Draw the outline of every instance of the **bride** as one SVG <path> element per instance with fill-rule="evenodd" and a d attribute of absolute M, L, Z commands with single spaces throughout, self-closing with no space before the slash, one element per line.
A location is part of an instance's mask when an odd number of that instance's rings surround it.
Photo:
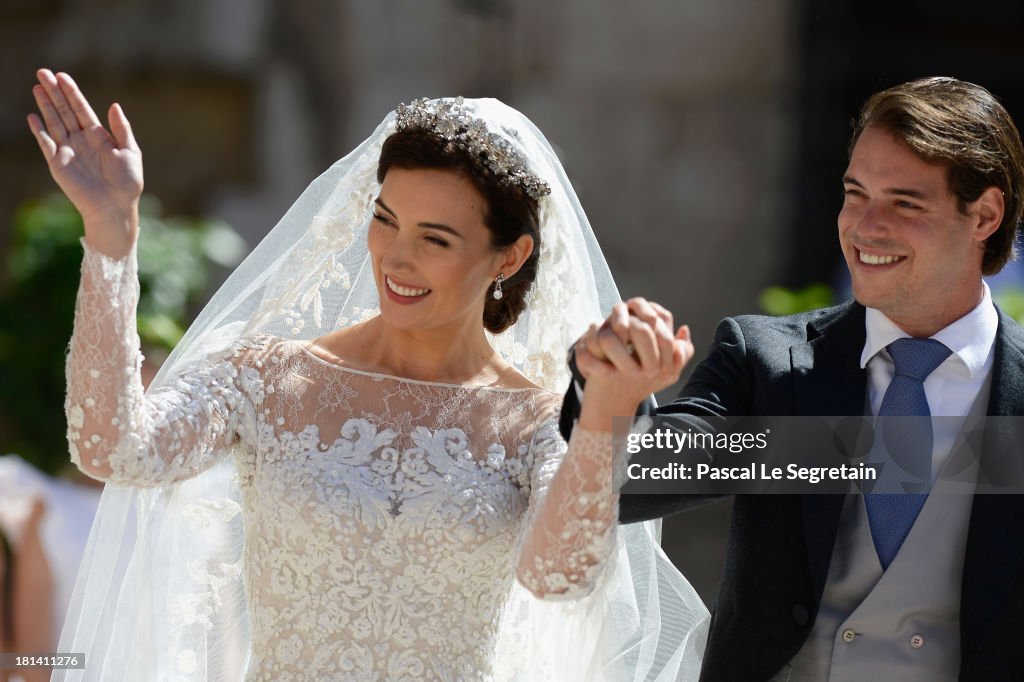
<path fill-rule="evenodd" d="M 659 551 L 655 527 L 617 527 L 611 418 L 633 413 L 643 397 L 674 382 L 693 351 L 688 337 L 643 338 L 634 353 L 591 377 L 583 394 L 581 418 L 568 445 L 557 430 L 565 349 L 618 298 L 605 263 L 561 165 L 541 134 L 524 116 L 495 100 L 418 100 L 391 113 L 367 140 L 318 178 L 218 292 L 144 394 L 135 324 L 137 208 L 143 184 L 141 154 L 120 106 L 110 107 L 107 132 L 70 76 L 41 70 L 33 92 L 40 112 L 28 121 L 55 180 L 81 212 L 85 226 L 82 276 L 67 366 L 68 438 L 72 461 L 89 475 L 108 481 L 60 645 L 62 651 L 85 652 L 85 670 L 56 671 L 55 679 L 291 680 L 296 679 L 695 679 L 708 614 L 694 593 Z"/>

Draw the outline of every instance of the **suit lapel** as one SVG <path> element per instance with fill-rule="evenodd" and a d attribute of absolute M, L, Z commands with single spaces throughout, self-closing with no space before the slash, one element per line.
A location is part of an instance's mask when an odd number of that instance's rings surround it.
<path fill-rule="evenodd" d="M 837 315 L 824 317 L 809 324 L 807 342 L 791 346 L 790 353 L 794 383 L 795 415 L 829 416 L 864 415 L 866 374 L 859 366 L 859 359 L 865 343 L 865 309 L 857 303 L 843 305 Z"/>
<path fill-rule="evenodd" d="M 865 406 L 866 372 L 859 367 L 859 360 L 866 337 L 863 306 L 852 302 L 841 307 L 835 314 L 824 316 L 808 325 L 807 342 L 790 347 L 793 380 L 795 414 L 802 416 L 834 416 L 863 415 Z M 805 537 L 810 571 L 817 594 L 821 594 L 826 581 L 844 498 L 840 495 L 801 495 Z"/>
<path fill-rule="evenodd" d="M 1024 563 L 1024 527 L 1020 524 L 1024 514 L 1024 495 L 1003 495 L 981 494 L 975 496 L 969 528 L 962 585 L 962 647 L 965 656 L 983 646 L 988 633 L 999 620 L 1012 592 L 1020 588 L 1017 581 Z M 995 342 L 993 372 L 987 415 L 995 417 L 1024 416 L 1024 329 L 999 310 L 999 325 Z M 1007 437 L 997 422 L 991 432 L 987 430 L 982 452 L 1008 447 L 1002 441 Z"/>

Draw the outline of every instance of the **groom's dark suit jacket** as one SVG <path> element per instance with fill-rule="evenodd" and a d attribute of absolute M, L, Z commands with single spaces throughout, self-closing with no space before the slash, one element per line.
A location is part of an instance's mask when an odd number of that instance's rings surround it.
<path fill-rule="evenodd" d="M 843 502 L 839 495 L 742 495 L 735 498 L 723 577 L 714 609 L 701 682 L 769 681 L 799 650 L 812 630 L 826 580 Z M 791 415 L 836 416 L 865 414 L 867 373 L 858 366 L 865 341 L 865 308 L 853 303 L 786 317 L 742 316 L 721 322 L 708 357 L 698 366 L 676 400 L 658 408 L 658 414 L 691 417 L 754 415 L 778 416 Z M 960 681 L 1024 680 L 1024 495 L 977 495 L 973 502 L 962 582 Z M 1000 311 L 988 412 L 992 416 L 1024 415 L 1024 329 Z M 667 515 L 699 504 L 704 500 L 685 495 L 623 495 L 620 501 L 620 521 L 631 522 Z M 571 418 L 579 413 L 575 390 L 571 387 L 563 407 L 563 432 L 571 428 Z"/>

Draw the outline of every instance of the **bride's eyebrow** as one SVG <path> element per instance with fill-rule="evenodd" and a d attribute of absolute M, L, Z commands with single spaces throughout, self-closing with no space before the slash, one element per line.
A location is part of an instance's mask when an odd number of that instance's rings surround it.
<path fill-rule="evenodd" d="M 376 204 L 393 216 L 397 218 L 397 214 L 392 210 L 383 202 L 379 196 L 374 201 L 375 205 Z"/>
<path fill-rule="evenodd" d="M 458 231 L 448 225 L 440 223 L 426 222 L 420 222 L 417 226 L 424 228 L 434 229 L 451 234 L 462 239 L 464 239 L 463 235 Z M 397 219 L 397 214 L 384 203 L 380 197 L 376 197 L 375 203 L 387 212 Z"/>
<path fill-rule="evenodd" d="M 445 224 L 428 222 L 420 222 L 417 226 L 424 228 L 436 229 L 437 230 L 448 233 L 461 239 L 464 239 L 463 235 L 453 228 Z"/>

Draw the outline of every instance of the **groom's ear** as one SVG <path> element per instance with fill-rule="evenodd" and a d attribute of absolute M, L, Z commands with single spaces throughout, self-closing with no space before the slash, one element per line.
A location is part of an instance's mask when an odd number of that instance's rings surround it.
<path fill-rule="evenodd" d="M 501 270 L 505 273 L 506 279 L 511 278 L 518 271 L 533 252 L 534 248 L 534 240 L 529 234 L 523 234 L 511 245 L 505 249 L 505 258 Z"/>

